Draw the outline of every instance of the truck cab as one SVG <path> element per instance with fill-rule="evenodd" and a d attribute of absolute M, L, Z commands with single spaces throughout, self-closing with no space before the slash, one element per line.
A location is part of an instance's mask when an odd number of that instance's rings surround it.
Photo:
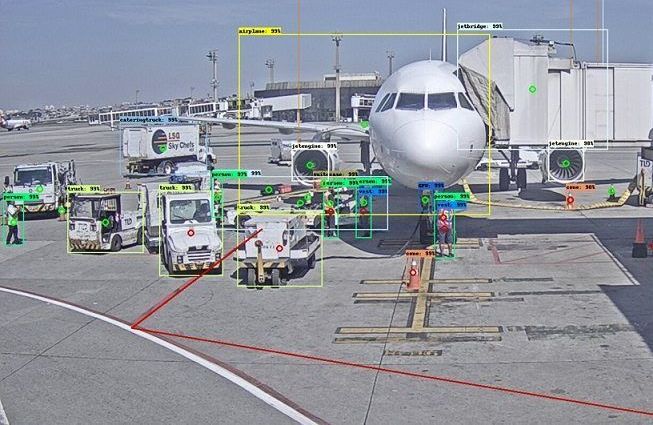
<path fill-rule="evenodd" d="M 169 273 L 205 270 L 221 257 L 222 251 L 222 242 L 218 234 L 215 217 L 212 210 L 212 200 L 209 192 L 199 192 L 197 193 L 166 193 L 161 196 L 162 220 L 161 228 L 162 238 L 161 257 Z M 220 272 L 222 264 L 215 269 Z"/>
<path fill-rule="evenodd" d="M 26 213 L 55 213 L 64 202 L 66 184 L 74 184 L 76 181 L 74 160 L 67 163 L 48 162 L 35 164 L 24 164 L 15 166 L 13 176 L 14 183 L 10 188 L 11 191 L 16 192 L 37 194 L 40 197 L 36 200 L 25 201 L 24 208 Z"/>
<path fill-rule="evenodd" d="M 72 199 L 69 222 L 69 243 L 72 251 L 109 251 L 116 252 L 128 245 L 141 244 L 143 236 L 142 225 L 142 212 L 140 208 L 130 211 L 123 208 L 124 203 L 120 193 L 113 194 L 101 194 L 77 195 Z"/>

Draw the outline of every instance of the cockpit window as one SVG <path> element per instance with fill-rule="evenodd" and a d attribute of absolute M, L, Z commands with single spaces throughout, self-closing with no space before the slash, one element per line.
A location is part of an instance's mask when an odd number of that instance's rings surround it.
<path fill-rule="evenodd" d="M 433 110 L 456 109 L 457 105 L 454 93 L 452 91 L 447 93 L 433 93 L 428 95 L 428 108 Z"/>
<path fill-rule="evenodd" d="M 379 112 L 384 105 L 390 95 L 390 93 L 387 93 L 379 103 L 379 104 L 376 109 L 375 112 Z"/>
<path fill-rule="evenodd" d="M 397 94 L 396 93 L 392 93 L 388 98 L 382 108 L 381 108 L 380 112 L 383 112 L 387 110 L 392 108 L 394 104 L 396 97 Z"/>
<path fill-rule="evenodd" d="M 424 109 L 424 94 L 406 93 L 401 93 L 395 109 L 408 110 L 419 110 Z"/>
<path fill-rule="evenodd" d="M 466 95 L 465 94 L 461 92 L 462 93 L 458 93 L 458 98 L 460 106 L 465 109 L 474 110 Z"/>

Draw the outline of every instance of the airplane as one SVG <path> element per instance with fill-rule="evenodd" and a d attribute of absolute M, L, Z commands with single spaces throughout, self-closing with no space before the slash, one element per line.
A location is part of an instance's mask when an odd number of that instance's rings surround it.
<path fill-rule="evenodd" d="M 7 129 L 8 131 L 24 129 L 28 130 L 31 125 L 31 121 L 28 119 L 12 119 L 6 120 L 3 111 L 0 110 L 0 127 Z"/>
<path fill-rule="evenodd" d="M 472 172 L 483 156 L 488 141 L 484 122 L 468 98 L 464 87 L 458 78 L 456 67 L 446 61 L 446 37 L 443 37 L 442 60 L 426 60 L 414 62 L 404 66 L 392 74 L 381 86 L 372 105 L 367 129 L 358 128 L 341 123 L 325 124 L 264 121 L 241 119 L 198 117 L 177 117 L 182 121 L 217 123 L 228 129 L 234 128 L 238 125 L 278 129 L 283 134 L 290 134 L 296 131 L 315 132 L 314 141 L 320 141 L 333 135 L 348 139 L 354 138 L 369 142 L 373 148 L 375 159 L 392 179 L 408 187 L 417 188 L 419 182 L 431 181 L 443 183 L 445 188 L 454 185 Z M 294 170 L 298 172 L 310 172 L 310 170 Z M 447 28 L 445 17 L 442 27 Z"/>

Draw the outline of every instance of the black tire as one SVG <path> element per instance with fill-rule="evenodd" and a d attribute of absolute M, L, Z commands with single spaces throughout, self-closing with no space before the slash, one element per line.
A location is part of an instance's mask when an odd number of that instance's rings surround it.
<path fill-rule="evenodd" d="M 251 268 L 245 268 L 242 277 L 242 281 L 248 286 L 255 286 L 256 281 L 255 283 L 256 275 L 255 270 Z"/>
<path fill-rule="evenodd" d="M 518 189 L 526 189 L 527 183 L 527 170 L 524 168 L 519 168 L 517 171 L 517 185 Z"/>
<path fill-rule="evenodd" d="M 271 282 L 272 286 L 280 286 L 281 282 L 280 277 L 280 270 L 278 269 L 272 269 L 270 273 L 271 278 Z"/>
<path fill-rule="evenodd" d="M 505 191 L 509 190 L 510 181 L 509 174 L 509 170 L 506 168 L 500 168 L 499 177 L 499 191 Z"/>
<path fill-rule="evenodd" d="M 143 231 L 141 227 L 137 232 L 136 244 L 138 245 L 142 245 L 143 243 Z"/>
<path fill-rule="evenodd" d="M 171 257 L 169 254 L 166 256 L 165 265 L 169 275 L 172 276 L 174 272 L 173 270 L 173 266 Z"/>
<path fill-rule="evenodd" d="M 112 238 L 110 248 L 111 253 L 112 252 L 119 252 L 122 247 L 122 240 L 120 236 L 116 235 Z"/>
<path fill-rule="evenodd" d="M 164 174 L 169 175 L 171 175 L 174 171 L 174 164 L 170 161 L 165 161 L 161 166 L 161 168 Z"/>
<path fill-rule="evenodd" d="M 282 286 L 286 286 L 288 284 L 290 276 L 289 277 L 288 269 L 286 268 L 281 271 L 280 281 Z"/>
<path fill-rule="evenodd" d="M 315 268 L 316 264 L 316 259 L 315 254 L 313 254 L 308 258 L 307 262 L 307 266 L 309 270 L 311 270 Z"/>

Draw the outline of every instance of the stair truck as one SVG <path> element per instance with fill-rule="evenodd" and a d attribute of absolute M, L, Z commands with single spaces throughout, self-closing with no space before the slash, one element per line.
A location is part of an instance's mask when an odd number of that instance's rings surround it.
<path fill-rule="evenodd" d="M 121 250 L 125 246 L 142 244 L 143 239 L 142 216 L 142 208 L 140 204 L 132 210 L 127 210 L 125 197 L 130 195 L 117 193 L 103 193 L 99 194 L 75 194 L 71 201 L 68 235 L 69 245 L 72 251 L 109 251 L 116 252 Z"/>
<path fill-rule="evenodd" d="M 31 193 L 39 195 L 38 199 L 34 200 L 28 200 L 24 202 L 23 208 L 26 213 L 39 213 L 56 214 L 59 207 L 65 205 L 66 189 L 69 184 L 77 184 L 77 178 L 74 160 L 65 162 L 47 162 L 32 164 L 27 164 L 17 165 L 14 169 L 13 176 L 14 184 L 9 186 L 9 190 L 13 192 L 24 193 Z M 9 177 L 5 176 L 5 184 L 9 185 Z"/>
<path fill-rule="evenodd" d="M 129 175 L 133 176 L 158 174 L 159 175 L 171 175 L 179 163 L 188 162 L 215 163 L 215 156 L 212 150 L 207 146 L 206 139 L 200 137 L 198 124 L 178 124 L 157 126 L 145 125 L 132 125 L 121 128 L 121 137 L 122 157 L 125 169 L 125 176 Z"/>
<path fill-rule="evenodd" d="M 212 201 L 210 192 L 163 192 L 160 196 L 161 220 L 161 242 L 160 253 L 161 259 L 170 274 L 177 272 L 197 272 L 207 269 L 222 256 L 222 242 L 217 229 L 215 217 L 211 207 Z M 219 274 L 222 268 L 222 263 L 214 269 Z"/>
<path fill-rule="evenodd" d="M 320 239 L 318 235 L 308 230 L 306 226 L 306 220 L 299 215 L 285 216 L 262 216 L 250 217 L 244 224 L 246 236 L 251 235 L 258 230 L 262 230 L 256 237 L 250 240 L 238 250 L 236 260 L 240 261 L 244 269 L 242 280 L 248 286 L 256 286 L 263 285 L 268 279 L 272 286 L 286 285 L 293 271 L 303 266 L 310 270 L 314 268 L 316 263 L 316 253 L 320 245 Z"/>

